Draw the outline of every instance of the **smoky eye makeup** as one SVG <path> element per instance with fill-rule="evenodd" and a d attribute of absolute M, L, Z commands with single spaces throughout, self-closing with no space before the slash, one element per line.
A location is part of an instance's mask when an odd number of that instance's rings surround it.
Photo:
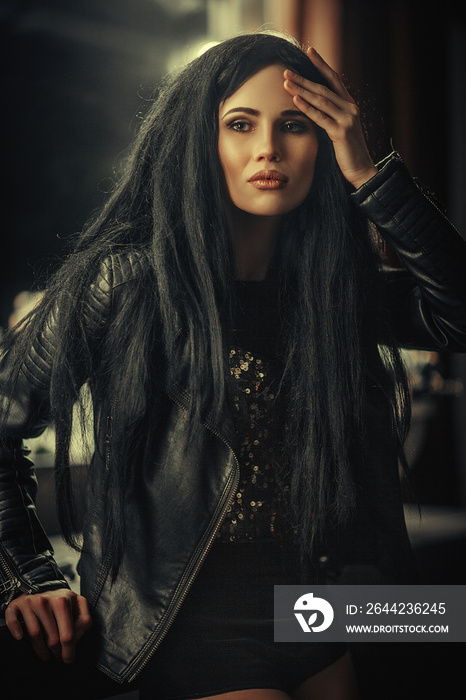
<path fill-rule="evenodd" d="M 249 131 L 254 127 L 247 120 L 241 119 L 234 119 L 226 124 L 229 129 L 236 132 L 240 133 L 244 133 Z"/>
<path fill-rule="evenodd" d="M 279 128 L 285 133 L 297 135 L 308 132 L 312 128 L 312 124 L 306 120 L 302 119 L 298 119 L 296 120 L 288 120 L 279 122 Z M 225 123 L 227 128 L 238 133 L 248 133 L 254 129 L 254 126 L 249 120 L 237 118 Z"/>
<path fill-rule="evenodd" d="M 281 125 L 282 130 L 288 133 L 297 134 L 307 132 L 311 127 L 312 129 L 312 125 L 309 121 L 302 119 L 296 120 L 288 120 Z"/>

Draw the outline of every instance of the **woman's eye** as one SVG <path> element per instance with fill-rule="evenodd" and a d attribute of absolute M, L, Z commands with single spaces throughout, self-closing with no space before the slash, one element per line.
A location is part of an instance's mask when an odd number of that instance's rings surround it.
<path fill-rule="evenodd" d="M 240 120 L 236 120 L 228 124 L 229 129 L 239 132 L 246 132 L 250 130 L 251 126 L 248 122 Z"/>
<path fill-rule="evenodd" d="M 286 122 L 282 125 L 282 129 L 286 132 L 291 133 L 299 133 L 303 132 L 307 130 L 307 125 L 302 122 L 296 122 L 292 121 L 294 122 Z"/>

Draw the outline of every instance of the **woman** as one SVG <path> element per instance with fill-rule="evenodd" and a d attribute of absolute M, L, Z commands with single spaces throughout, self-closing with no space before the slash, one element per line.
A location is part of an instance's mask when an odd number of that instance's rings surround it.
<path fill-rule="evenodd" d="M 416 580 L 399 496 L 398 465 L 407 424 L 408 394 L 397 345 L 464 350 L 466 345 L 465 245 L 453 228 L 414 184 L 395 153 L 377 169 L 366 148 L 356 106 L 337 76 L 313 49 L 308 54 L 282 37 L 258 34 L 233 38 L 205 53 L 164 86 L 143 124 L 123 178 L 46 291 L 41 305 L 7 344 L 2 375 L 6 393 L 2 460 L 2 497 L 7 505 L 1 524 L 1 566 L 6 586 L 6 621 L 13 636 L 21 637 L 20 618 L 40 658 L 52 653 L 67 662 L 74 658 L 76 642 L 92 624 L 97 667 L 125 689 L 140 688 L 141 697 L 252 699 L 348 699 L 357 697 L 350 659 L 343 644 L 273 644 L 273 584 L 307 582 L 407 582 Z M 81 560 L 82 597 L 68 591 L 33 512 L 30 464 L 21 451 L 21 439 L 38 434 L 51 419 L 56 427 L 58 508 L 65 536 L 72 544 L 82 527 L 73 506 L 68 459 L 72 411 L 84 381 L 92 390 L 96 446 L 87 481 Z M 407 265 L 404 271 L 383 272 L 367 221 L 371 221 Z"/>

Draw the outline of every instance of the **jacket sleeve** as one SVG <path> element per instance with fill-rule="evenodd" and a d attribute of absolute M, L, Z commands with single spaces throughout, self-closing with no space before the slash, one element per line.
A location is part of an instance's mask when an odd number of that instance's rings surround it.
<path fill-rule="evenodd" d="M 10 373 L 9 354 L 3 357 L 0 364 L 0 401 L 9 401 L 9 409 L 1 427 L 0 460 L 0 609 L 4 609 L 15 596 L 24 592 L 31 593 L 69 586 L 54 561 L 52 547 L 37 517 L 35 503 L 37 485 L 33 464 L 27 459 L 22 440 L 39 435 L 49 423 L 49 394 L 51 371 L 56 344 L 56 314 L 52 311 L 32 344 L 29 352 L 23 361 L 13 396 L 7 400 L 3 392 Z M 86 328 L 96 337 L 101 333 L 108 319 L 111 307 L 114 287 L 122 282 L 122 273 L 113 255 L 104 261 L 94 283 L 90 287 L 85 298 L 85 310 Z M 117 265 L 119 272 L 114 273 Z"/>
<path fill-rule="evenodd" d="M 398 255 L 406 269 L 385 272 L 382 290 L 382 303 L 387 315 L 388 322 L 396 340 L 400 346 L 409 348 L 466 352 L 466 243 L 430 197 L 414 182 L 399 155 L 394 153 L 377 174 L 355 192 L 351 196 L 366 218 L 371 221 L 388 244 Z"/>

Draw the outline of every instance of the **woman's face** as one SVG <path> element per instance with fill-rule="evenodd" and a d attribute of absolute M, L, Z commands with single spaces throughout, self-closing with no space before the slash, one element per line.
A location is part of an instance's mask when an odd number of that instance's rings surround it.
<path fill-rule="evenodd" d="M 311 187 L 318 147 L 317 135 L 313 124 L 294 104 L 291 96 L 283 87 L 283 65 L 271 65 L 254 74 L 220 105 L 218 152 L 231 202 L 239 209 L 251 214 L 263 216 L 274 216 L 286 214 L 301 204 Z"/>

